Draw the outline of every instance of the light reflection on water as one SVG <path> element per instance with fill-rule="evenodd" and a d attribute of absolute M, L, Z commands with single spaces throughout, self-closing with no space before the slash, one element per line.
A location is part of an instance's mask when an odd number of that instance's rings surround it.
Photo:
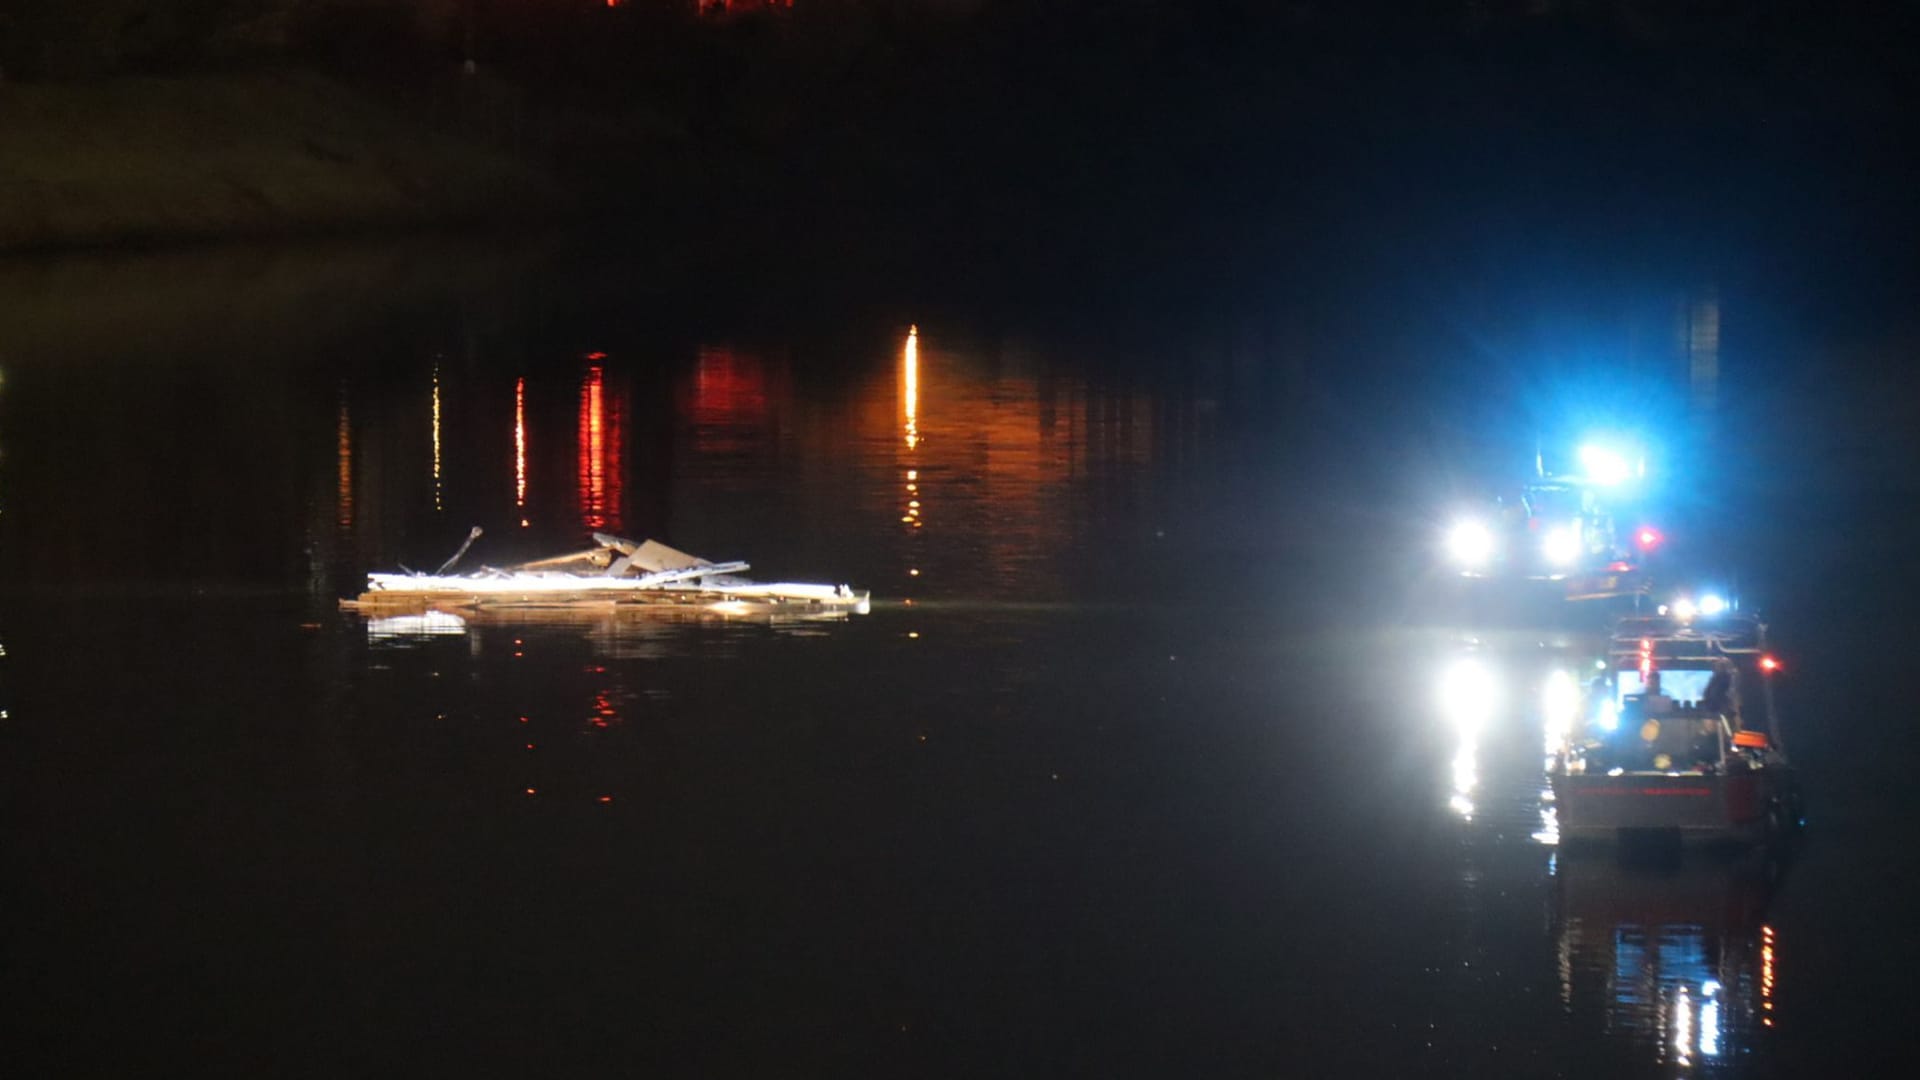
<path fill-rule="evenodd" d="M 1550 649 L 1527 643 L 1528 635 L 1494 649 L 1481 640 L 1466 658 L 1456 654 L 1439 665 L 1441 707 L 1432 716 L 1448 734 L 1431 748 L 1435 812 L 1443 806 L 1460 821 L 1462 858 L 1456 886 L 1464 909 L 1487 919 L 1489 879 L 1498 873 L 1514 888 L 1513 868 L 1531 865 L 1548 881 L 1548 931 L 1557 970 L 1558 996 L 1573 1044 L 1597 1036 L 1619 1071 L 1659 1070 L 1664 1076 L 1737 1075 L 1766 1070 L 1772 1034 L 1781 1022 L 1776 1007 L 1780 936 L 1767 911 L 1786 874 L 1787 856 L 1765 851 L 1682 850 L 1654 845 L 1560 848 L 1540 744 L 1567 723 L 1569 660 L 1579 657 L 1578 639 L 1562 639 Z"/>
<path fill-rule="evenodd" d="M 576 449 L 577 499 L 581 529 L 588 534 L 605 529 L 619 535 L 625 528 L 623 499 L 625 470 L 629 467 L 626 451 L 626 409 L 624 396 L 608 390 L 604 353 L 590 353 L 579 393 L 579 415 Z"/>
<path fill-rule="evenodd" d="M 1148 559 L 1153 540 L 1173 554 L 1184 529 L 1175 505 L 1203 475 L 1233 463 L 1208 455 L 1192 436 L 1207 426 L 1210 408 L 1199 398 L 1157 399 L 1143 389 L 1102 385 L 1068 370 L 1007 371 L 974 346 L 932 346 L 915 326 L 901 340 L 893 377 L 859 379 L 848 397 L 825 401 L 795 380 L 782 350 L 719 344 L 698 345 L 678 364 L 624 351 L 586 355 L 565 417 L 558 412 L 554 368 L 464 364 L 454 376 L 436 353 L 420 361 L 432 401 L 420 439 L 430 453 L 421 491 L 392 457 L 408 445 L 410 420 L 381 385 L 345 384 L 331 426 L 333 530 L 308 542 L 323 551 L 343 593 L 365 568 L 437 563 L 431 538 L 479 522 L 490 534 L 474 557 L 495 564 L 571 548 L 595 530 L 655 536 L 710 557 L 770 562 L 781 577 L 822 576 L 874 588 L 878 596 L 965 595 L 1060 598 L 1078 592 L 1088 569 L 1119 558 Z M 552 482 L 564 467 L 571 475 L 571 502 L 556 504 Z"/>
<path fill-rule="evenodd" d="M 1544 867 L 1535 668 L 1518 663 L 1509 705 L 1436 737 L 1423 704 L 1431 668 L 1363 572 L 1397 511 L 1344 467 L 1355 427 L 1304 405 L 1302 364 L 1280 391 L 1243 357 L 1171 361 L 1148 370 L 1077 362 L 1070 346 L 986 340 L 925 320 L 819 344 L 711 335 L 615 342 L 602 322 L 560 336 L 607 349 L 480 340 L 470 352 L 405 335 L 364 369 L 327 356 L 311 376 L 164 372 L 129 384 L 9 370 L 7 448 L 0 484 L 12 520 L 24 472 L 32 565 L 88 574 L 110 560 L 62 555 L 108 505 L 139 525 L 146 574 L 259 574 L 311 559 L 318 615 L 240 614 L 204 601 L 28 630 L 35 656 L 72 656 L 41 689 L 98 681 L 109 703 L 87 737 L 115 752 L 54 762 L 82 793 L 146 792 L 139 718 L 178 715 L 183 734 L 157 759 L 208 781 L 210 801 L 300 818 L 259 846 L 224 834 L 264 897 L 292 895 L 269 854 L 321 852 L 316 906 L 349 912 L 315 937 L 348 957 L 322 976 L 447 1004 L 452 1016 L 506 1016 L 523 998 L 407 981 L 500 950 L 540 1001 L 568 1001 L 583 1017 L 635 984 L 634 955 L 697 991 L 655 1004 L 673 1021 L 712 1031 L 701 1001 L 744 1015 L 912 1018 L 916 1031 L 984 1016 L 1012 1031 L 1049 1016 L 1070 1041 L 1128 1045 L 1116 1022 L 1179 1046 L 1233 1046 L 1280 1072 L 1312 1024 L 1275 1031 L 1271 1017 L 1304 1015 L 1329 1032 L 1322 1062 L 1352 1051 L 1354 1006 L 1406 976 L 1397 954 L 1425 947 L 1478 981 L 1459 985 L 1475 1043 L 1536 1030 L 1503 1012 L 1506 989 L 1557 978 L 1568 1017 L 1652 1060 L 1735 1058 L 1751 1043 L 1745 923 L 1721 931 L 1681 884 L 1654 887 L 1686 909 L 1672 918 L 1607 907 L 1642 886 L 1610 869 Z M 559 617 L 541 624 L 345 624 L 326 610 L 370 569 L 435 566 L 475 522 L 488 529 L 474 564 L 571 551 L 595 528 L 655 537 L 710 557 L 752 560 L 756 577 L 844 581 L 876 591 L 874 615 L 830 625 L 684 624 L 610 616 Z M 1476 940 L 1419 936 L 1429 911 L 1501 907 L 1529 890 L 1551 890 L 1555 921 L 1499 918 Z M 497 865 L 502 836 L 553 877 L 554 898 L 526 894 L 520 868 L 469 890 L 472 867 Z M 359 899 L 361 880 L 419 886 L 425 931 Z M 191 695 L 144 649 L 159 639 L 190 657 Z M 169 864 L 183 911 L 221 893 Z M 79 444 L 41 419 L 119 417 Z M 1761 927 L 1759 1015 L 1770 1013 L 1774 938 Z M 1398 1019 L 1443 1009 L 1398 983 Z M 77 819 L 52 814 L 56 845 L 86 846 Z M 1148 988 L 1139 971 L 1182 971 L 1180 995 Z M 180 410 L 144 410 L 156 387 L 179 383 Z M 579 924 L 592 946 L 524 926 Z M 446 911 L 469 912 L 473 933 L 442 929 Z M 1443 865 L 1430 891 L 1412 888 L 1428 859 Z M 334 807 L 316 826 L 284 803 Z M 534 947 L 492 933 L 508 914 Z M 1483 966 L 1488 948 L 1541 953 Z M 1339 556 L 1307 561 L 1302 536 Z M 76 921 L 49 940 L 87 940 Z M 233 969 L 259 959 L 227 945 Z"/>
<path fill-rule="evenodd" d="M 1767 907 L 1779 884 L 1782 867 L 1763 854 L 1696 853 L 1629 858 L 1598 852 L 1562 852 L 1556 862 L 1554 932 L 1561 968 L 1561 1000 L 1577 1024 L 1594 1023 L 1678 1076 L 1701 1070 L 1718 1074 L 1761 1064 L 1779 1019 L 1775 1010 L 1779 934 L 1767 920 Z"/>

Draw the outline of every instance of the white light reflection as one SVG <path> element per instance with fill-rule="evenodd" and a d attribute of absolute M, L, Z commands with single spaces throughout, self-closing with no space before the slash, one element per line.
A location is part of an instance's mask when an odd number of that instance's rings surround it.
<path fill-rule="evenodd" d="M 1672 1048 L 1675 1053 L 1675 1064 L 1682 1068 L 1691 1067 L 1695 1052 L 1704 1057 L 1721 1057 L 1723 1049 L 1723 1012 L 1720 994 L 1723 985 L 1716 979 L 1707 979 L 1701 984 L 1697 1002 L 1685 983 L 1675 987 L 1668 1014 Z"/>
<path fill-rule="evenodd" d="M 1463 793 L 1470 792 L 1476 788 L 1478 783 L 1476 746 L 1471 740 L 1462 744 L 1452 763 L 1453 779 L 1455 790 Z"/>
<path fill-rule="evenodd" d="M 1671 1013 L 1673 1033 L 1673 1046 L 1676 1052 L 1676 1063 L 1683 1068 L 1690 1066 L 1693 1037 L 1693 1020 L 1691 1003 L 1687 988 L 1683 985 L 1677 988 Z"/>
<path fill-rule="evenodd" d="M 1450 809 L 1465 820 L 1471 821 L 1475 809 L 1475 805 L 1469 796 L 1456 792 L 1449 800 Z"/>
<path fill-rule="evenodd" d="M 1558 846 L 1560 839 L 1557 818 L 1557 809 L 1553 804 L 1553 792 L 1549 789 L 1542 789 L 1540 815 L 1541 827 L 1531 835 L 1531 839 L 1543 845 L 1553 847 Z"/>
<path fill-rule="evenodd" d="M 1463 736 L 1451 765 L 1452 779 L 1452 791 L 1449 801 L 1449 807 L 1462 818 L 1470 820 L 1476 808 L 1472 795 L 1478 786 L 1477 751 L 1477 739 L 1471 736 Z"/>
<path fill-rule="evenodd" d="M 1455 661 L 1441 674 L 1439 696 L 1440 708 L 1454 728 L 1458 740 L 1451 766 L 1450 809 L 1463 819 L 1471 820 L 1476 808 L 1473 796 L 1479 782 L 1477 758 L 1478 740 L 1497 702 L 1497 686 L 1491 672 L 1475 658 L 1462 658 Z"/>
<path fill-rule="evenodd" d="M 1544 749 L 1547 754 L 1556 754 L 1564 749 L 1579 711 L 1580 697 L 1578 688 L 1572 676 L 1565 671 L 1556 670 L 1549 676 L 1543 693 Z"/>
<path fill-rule="evenodd" d="M 1703 987 L 1703 1001 L 1700 1008 L 1699 1031 L 1699 1051 L 1706 1056 L 1718 1056 L 1720 1052 L 1720 1002 L 1717 996 L 1720 985 L 1717 981 L 1709 980 Z"/>
<path fill-rule="evenodd" d="M 1478 736 L 1497 705 L 1498 687 L 1490 671 L 1479 660 L 1464 658 L 1454 662 L 1443 674 L 1440 687 L 1440 702 L 1443 712 L 1463 736 Z"/>

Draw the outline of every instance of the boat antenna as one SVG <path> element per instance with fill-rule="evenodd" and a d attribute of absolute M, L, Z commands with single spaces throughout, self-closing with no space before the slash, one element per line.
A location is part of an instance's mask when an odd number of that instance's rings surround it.
<path fill-rule="evenodd" d="M 472 527 L 466 539 L 447 561 L 438 568 L 433 576 L 441 576 L 446 574 L 466 553 L 474 541 L 482 535 L 482 528 L 476 525 Z"/>

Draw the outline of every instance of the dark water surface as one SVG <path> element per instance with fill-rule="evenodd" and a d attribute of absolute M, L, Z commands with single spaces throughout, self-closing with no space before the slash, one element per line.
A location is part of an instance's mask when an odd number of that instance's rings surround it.
<path fill-rule="evenodd" d="M 1538 739 L 1526 695 L 1558 657 L 1551 632 L 1523 627 L 1492 639 L 1516 690 L 1495 727 L 1463 748 L 1433 705 L 1437 671 L 1471 625 L 1428 602 L 1428 551 L 1449 484 L 1533 436 L 1498 426 L 1530 391 L 1454 313 L 1374 296 L 1073 317 L 937 312 L 884 303 L 761 305 L 631 287 L 602 268 L 480 253 L 333 251 L 187 255 L 8 268 L 0 350 L 1 995 L 21 1073 L 359 1074 L 396 1068 L 565 1074 L 1850 1075 L 1911 1057 L 1897 1017 L 1915 958 L 1911 724 L 1893 690 L 1904 649 L 1901 497 L 1911 489 L 1913 388 L 1878 330 L 1762 340 L 1765 321 L 1730 297 L 1712 453 L 1728 486 L 1718 525 L 1743 536 L 1742 577 L 1780 616 L 1797 757 L 1809 770 L 1814 821 L 1798 858 L 1574 856 L 1542 841 Z M 436 566 L 475 523 L 487 530 L 471 559 L 495 564 L 574 548 L 599 529 L 754 563 L 756 578 L 846 582 L 875 591 L 871 616 L 805 627 L 580 620 L 387 638 L 334 609 L 369 569 Z M 1850 348 L 1884 363 L 1813 378 L 1805 364 Z M 1635 377 L 1688 386 L 1655 348 Z"/>

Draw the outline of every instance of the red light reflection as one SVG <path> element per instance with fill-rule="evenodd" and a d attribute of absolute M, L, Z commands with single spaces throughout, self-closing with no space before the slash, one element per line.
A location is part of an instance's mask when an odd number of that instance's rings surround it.
<path fill-rule="evenodd" d="M 596 363 L 589 367 L 581 387 L 577 457 L 578 502 L 583 524 L 590 530 L 620 531 L 623 526 L 623 471 L 626 412 L 623 401 L 608 393 L 603 366 Z"/>
<path fill-rule="evenodd" d="M 702 15 L 717 16 L 771 9 L 785 9 L 790 10 L 793 6 L 793 0 L 698 0 L 698 10 Z M 615 6 L 613 0 L 609 0 L 609 6 Z"/>
<path fill-rule="evenodd" d="M 692 388 L 692 418 L 696 424 L 756 428 L 764 426 L 769 416 L 769 391 L 767 366 L 761 357 L 739 353 L 726 346 L 703 346 L 698 349 Z"/>
<path fill-rule="evenodd" d="M 620 720 L 618 704 L 609 691 L 602 690 L 595 693 L 591 714 L 588 718 L 589 725 L 597 729 L 608 729 Z"/>

